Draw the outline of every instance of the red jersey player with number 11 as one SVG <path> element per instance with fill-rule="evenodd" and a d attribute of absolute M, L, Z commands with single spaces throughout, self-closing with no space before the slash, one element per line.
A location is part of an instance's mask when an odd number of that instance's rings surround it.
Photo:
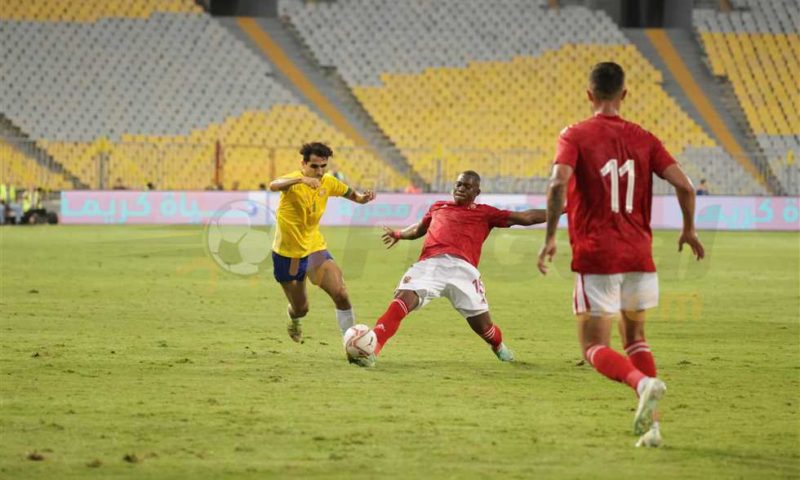
<path fill-rule="evenodd" d="M 539 255 L 538 266 L 542 274 L 547 272 L 546 260 L 556 255 L 556 230 L 565 195 L 575 283 L 573 297 L 573 308 L 578 320 L 579 341 L 585 358 L 600 373 L 611 379 L 628 384 L 640 397 L 634 420 L 634 432 L 641 436 L 636 446 L 659 446 L 662 436 L 653 417 L 656 404 L 666 392 L 666 385 L 657 378 L 654 358 L 644 336 L 645 311 L 658 304 L 658 281 L 652 256 L 652 236 L 650 225 L 653 173 L 664 179 L 674 186 L 683 216 L 683 229 L 678 242 L 680 251 L 685 243 L 689 245 L 699 261 L 704 255 L 703 247 L 695 232 L 694 223 L 695 194 L 691 182 L 656 137 L 635 124 L 622 119 L 619 115 L 620 105 L 626 94 L 623 69 L 615 63 L 605 62 L 595 66 L 590 74 L 588 95 L 594 113 L 592 117 L 562 131 L 558 143 L 555 164 L 548 191 L 546 239 Z M 627 357 L 609 348 L 612 319 L 621 314 L 620 330 Z"/>
<path fill-rule="evenodd" d="M 426 236 L 419 260 L 406 272 L 396 290 L 394 299 L 374 327 L 377 343 L 374 355 L 367 358 L 350 358 L 350 362 L 369 367 L 385 344 L 398 330 L 401 320 L 413 310 L 424 307 L 432 298 L 446 297 L 457 311 L 466 319 L 472 330 L 491 346 L 492 350 L 501 361 L 514 361 L 513 353 L 505 346 L 500 328 L 492 322 L 482 280 L 478 268 L 482 247 L 492 228 L 505 228 L 515 225 L 527 226 L 545 222 L 545 210 L 533 209 L 522 211 L 503 210 L 473 202 L 480 193 L 480 177 L 475 171 L 464 171 L 457 178 L 453 191 L 453 201 L 440 201 L 433 204 L 421 221 L 399 231 L 384 227 L 383 241 L 389 249 L 400 240 L 412 240 Z"/>

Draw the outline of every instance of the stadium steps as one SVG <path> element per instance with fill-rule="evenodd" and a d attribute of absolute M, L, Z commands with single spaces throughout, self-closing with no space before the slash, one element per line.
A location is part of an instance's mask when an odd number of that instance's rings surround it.
<path fill-rule="evenodd" d="M 266 57 L 261 49 L 255 44 L 251 38 L 239 25 L 236 17 L 227 17 L 217 16 L 213 18 L 223 26 L 244 45 L 250 50 L 270 65 L 271 75 L 272 79 L 291 92 L 299 98 L 304 98 L 304 94 L 291 80 L 281 73 L 268 57 Z M 316 113 L 324 118 L 324 113 L 312 101 L 305 104 Z"/>
<path fill-rule="evenodd" d="M 301 96 L 336 127 L 351 139 L 360 147 L 367 147 L 368 143 L 365 138 L 342 113 L 339 109 L 318 86 L 318 82 L 306 71 L 298 67 L 293 57 L 289 55 L 283 45 L 276 40 L 275 24 L 271 22 L 260 22 L 255 18 L 238 17 L 236 21 L 239 27 L 247 36 L 252 44 L 257 47 L 261 55 L 266 57 L 272 65 L 276 67 L 276 75 L 281 75 L 294 86 Z"/>
<path fill-rule="evenodd" d="M 301 46 L 299 52 L 303 58 L 303 62 L 312 65 L 317 72 L 321 72 L 327 84 L 332 90 L 335 98 L 339 99 L 344 110 L 368 133 L 368 137 L 372 145 L 394 166 L 397 171 L 402 173 L 414 183 L 427 191 L 430 187 L 420 174 L 415 171 L 408 160 L 378 125 L 354 94 L 336 68 L 322 66 L 315 57 L 312 51 L 304 41 L 302 36 L 293 24 L 287 20 L 283 24 L 284 28 L 293 38 L 295 43 Z"/>
<path fill-rule="evenodd" d="M 732 85 L 729 81 L 721 78 L 716 81 L 721 94 L 720 101 L 727 111 L 732 117 L 736 125 L 744 134 L 742 144 L 746 151 L 756 154 L 750 156 L 751 160 L 755 163 L 764 171 L 773 172 L 766 161 L 766 155 L 758 141 L 750 123 L 737 98 Z M 786 195 L 779 183 L 775 183 L 773 190 L 779 195 Z"/>
<path fill-rule="evenodd" d="M 710 135 L 719 143 L 719 139 L 710 127 L 708 123 L 698 110 L 695 105 L 688 97 L 668 68 L 666 64 L 659 54 L 655 47 L 646 36 L 645 29 L 637 28 L 622 29 L 625 34 L 643 55 L 649 60 L 651 64 L 661 72 L 664 80 L 662 86 L 669 96 L 673 98 L 684 111 Z M 695 75 L 704 91 L 708 91 L 706 80 Z M 711 92 L 712 95 L 717 92 Z"/>
<path fill-rule="evenodd" d="M 40 147 L 21 129 L 8 118 L 4 114 L 0 113 L 0 136 L 5 137 L 7 142 L 11 145 L 19 152 L 31 159 L 41 166 L 57 175 L 61 175 L 72 185 L 74 189 L 88 189 L 89 187 L 45 150 Z"/>
<path fill-rule="evenodd" d="M 694 105 L 686 111 L 695 112 L 703 119 L 702 123 L 730 155 L 735 159 L 760 183 L 774 194 L 780 189 L 769 169 L 760 164 L 758 158 L 750 158 L 743 147 L 746 135 L 719 101 L 722 95 L 710 74 L 703 63 L 699 46 L 689 32 L 683 30 L 653 29 L 645 29 L 643 33 L 645 38 L 642 43 L 651 43 L 650 59 L 656 67 L 660 69 L 673 88 L 680 89 L 683 93 L 674 96 L 677 100 L 682 96 Z"/>
<path fill-rule="evenodd" d="M 410 171 L 410 165 L 395 147 L 393 152 L 386 144 L 376 141 L 383 135 L 374 123 L 370 126 L 363 117 L 354 116 L 346 106 L 348 98 L 342 98 L 321 73 L 321 69 L 302 54 L 302 47 L 277 18 L 239 18 L 234 20 L 235 25 L 223 21 L 230 28 L 237 27 L 247 40 L 248 45 L 270 61 L 275 67 L 276 78 L 282 77 L 280 81 L 291 85 L 291 89 L 295 92 L 337 128 L 354 141 L 356 146 L 375 152 L 397 171 L 404 173 Z"/>
<path fill-rule="evenodd" d="M 721 82 L 713 76 L 704 56 L 704 52 L 697 36 L 684 29 L 669 29 L 665 30 L 682 57 L 692 75 L 707 97 L 715 107 L 728 128 L 747 154 L 748 158 L 765 177 L 768 189 L 777 194 L 782 194 L 782 188 L 776 178 L 772 175 L 772 171 L 750 125 L 745 116 L 729 82 Z"/>

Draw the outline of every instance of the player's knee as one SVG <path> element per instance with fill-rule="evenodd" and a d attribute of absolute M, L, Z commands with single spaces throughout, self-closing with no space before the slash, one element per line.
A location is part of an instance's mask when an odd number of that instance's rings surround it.
<path fill-rule="evenodd" d="M 416 309 L 420 302 L 421 301 L 418 294 L 414 291 L 410 290 L 401 290 L 396 293 L 395 298 L 401 300 L 405 305 L 408 312 L 410 312 L 415 309 Z"/>
<path fill-rule="evenodd" d="M 468 319 L 468 322 L 474 332 L 481 336 L 485 335 L 488 332 L 492 329 L 493 325 L 494 324 L 490 321 L 476 320 Z"/>
<path fill-rule="evenodd" d="M 347 290 L 345 286 L 341 285 L 340 287 L 336 289 L 331 292 L 331 297 L 334 302 L 337 306 L 345 306 L 349 305 L 349 295 Z"/>

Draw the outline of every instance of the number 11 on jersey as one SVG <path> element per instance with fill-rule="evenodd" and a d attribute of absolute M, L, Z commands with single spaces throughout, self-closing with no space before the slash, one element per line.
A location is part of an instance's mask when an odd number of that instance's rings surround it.
<path fill-rule="evenodd" d="M 599 170 L 602 176 L 610 175 L 611 185 L 611 210 L 616 213 L 619 213 L 619 178 L 624 175 L 628 174 L 628 179 L 625 200 L 625 211 L 632 214 L 633 208 L 633 200 L 635 177 L 635 171 L 634 160 L 628 159 L 622 166 L 618 168 L 618 163 L 617 159 L 611 159 Z"/>

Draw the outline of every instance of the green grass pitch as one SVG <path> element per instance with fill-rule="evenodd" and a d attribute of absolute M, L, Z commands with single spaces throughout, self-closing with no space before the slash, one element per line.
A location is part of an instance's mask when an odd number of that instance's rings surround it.
<path fill-rule="evenodd" d="M 0 478 L 748 478 L 799 478 L 800 472 L 799 234 L 701 232 L 709 257 L 700 264 L 676 252 L 677 232 L 656 232 L 653 246 L 661 278 L 661 306 L 649 315 L 648 338 L 669 391 L 662 405 L 665 447 L 651 450 L 635 449 L 630 427 L 636 401 L 633 392 L 581 365 L 570 304 L 572 284 L 566 233 L 560 232 L 560 252 L 551 275 L 541 277 L 534 266 L 543 231 L 495 230 L 485 246 L 481 269 L 493 315 L 519 362 L 502 365 L 444 299 L 407 317 L 373 369 L 360 369 L 345 362 L 330 300 L 313 287 L 304 345 L 292 344 L 285 332 L 285 301 L 269 270 L 249 279 L 223 272 L 206 256 L 199 227 L 58 227 L 0 228 L 0 289 Z M 344 270 L 359 322 L 371 325 L 387 306 L 397 281 L 419 252 L 421 241 L 402 243 L 390 252 L 383 249 L 376 229 L 324 229 L 332 252 Z"/>

